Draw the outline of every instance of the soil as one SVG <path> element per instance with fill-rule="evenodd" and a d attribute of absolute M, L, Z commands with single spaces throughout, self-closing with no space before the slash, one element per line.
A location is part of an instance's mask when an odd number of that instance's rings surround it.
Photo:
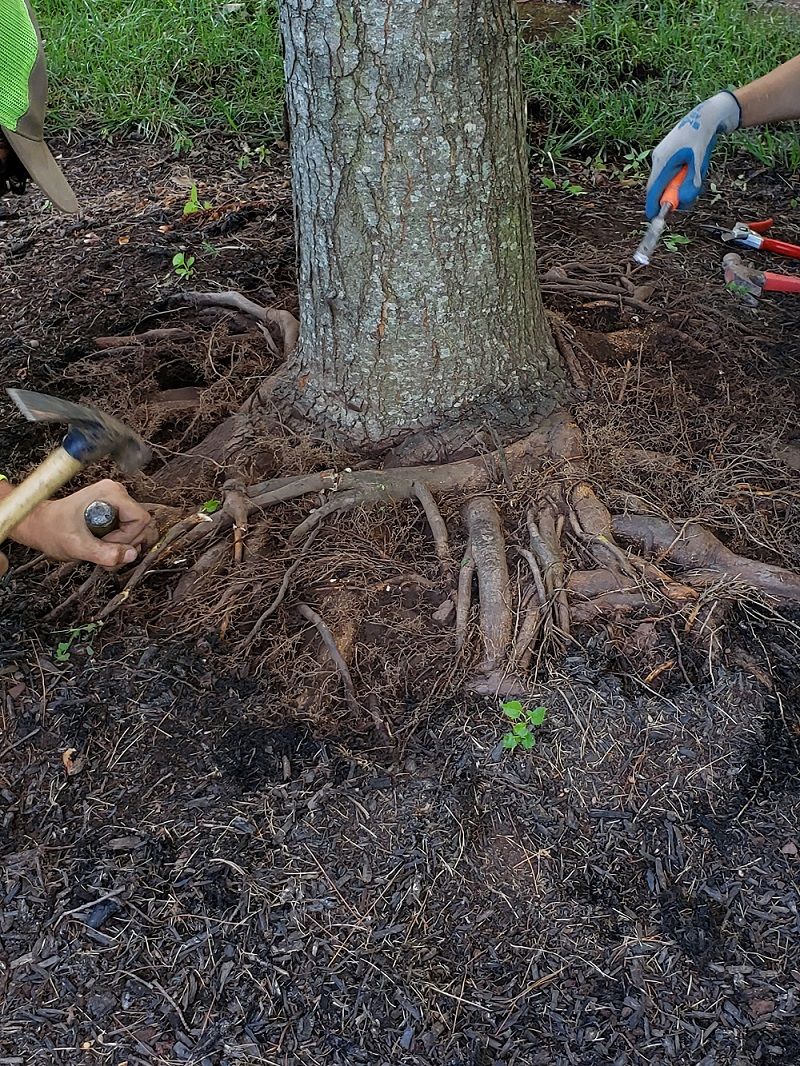
<path fill-rule="evenodd" d="M 1 594 L 0 707 L 3 717 L 0 936 L 0 1064 L 195 1064 L 541 1066 L 783 1066 L 800 1060 L 799 886 L 800 724 L 796 620 L 753 601 L 730 618 L 725 655 L 711 664 L 676 640 L 675 666 L 649 681 L 605 635 L 586 633 L 562 660 L 540 664 L 537 695 L 549 711 L 533 753 L 506 755 L 497 703 L 460 696 L 463 665 L 453 663 L 451 628 L 433 618 L 444 597 L 427 525 L 410 504 L 382 517 L 347 515 L 321 533 L 290 586 L 285 604 L 245 652 L 242 638 L 274 594 L 289 561 L 292 506 L 253 533 L 254 567 L 243 577 L 224 567 L 199 599 L 169 604 L 185 559 L 165 565 L 102 629 L 78 629 L 115 590 L 108 577 L 56 624 L 42 617 L 88 574 L 28 562 L 17 548 Z M 580 197 L 533 185 L 539 260 L 548 306 L 574 327 L 587 390 L 573 410 L 587 440 L 591 481 L 606 501 L 634 492 L 676 520 L 704 521 L 738 552 L 800 569 L 797 475 L 798 311 L 790 296 L 766 298 L 755 312 L 743 308 L 721 287 L 721 247 L 699 226 L 774 215 L 779 237 L 800 240 L 800 216 L 789 181 L 741 159 L 716 181 L 726 192 L 670 227 L 691 239 L 630 276 L 646 309 L 588 294 L 594 281 L 623 274 L 641 227 L 641 186 L 575 170 Z M 283 152 L 239 170 L 235 146 L 200 146 L 180 160 L 145 144 L 86 141 L 62 147 L 85 211 L 77 222 L 49 214 L 36 195 L 3 202 L 0 217 L 0 363 L 5 381 L 93 401 L 141 428 L 155 444 L 159 464 L 192 446 L 242 402 L 277 361 L 253 323 L 235 314 L 197 312 L 179 299 L 186 289 L 237 289 L 258 302 L 296 310 L 291 201 Z M 296 603 L 326 604 L 331 583 L 366 603 L 353 672 L 357 706 L 345 700 L 336 676 L 320 677 Z M 44 452 L 49 436 L 4 406 L 2 437 L 5 469 L 18 475 Z M 172 493 L 169 503 L 195 506 L 221 489 L 212 469 L 204 482 Z M 304 441 L 297 469 L 321 468 L 331 461 L 326 441 Z M 184 332 L 108 349 L 96 341 L 170 327 Z M 193 278 L 179 279 L 170 265 L 177 250 L 195 257 Z M 193 182 L 212 210 L 182 215 Z M 217 601 L 232 588 L 236 593 L 222 636 Z M 582 291 L 559 291 L 559 277 L 584 277 Z M 135 485 L 140 496 L 159 498 L 149 476 Z M 442 504 L 453 530 L 458 502 Z"/>

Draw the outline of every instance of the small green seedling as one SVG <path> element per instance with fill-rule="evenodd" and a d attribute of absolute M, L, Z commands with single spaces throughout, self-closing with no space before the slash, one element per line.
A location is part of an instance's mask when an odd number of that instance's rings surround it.
<path fill-rule="evenodd" d="M 239 156 L 237 164 L 240 170 L 245 170 L 252 164 L 254 157 L 262 164 L 270 157 L 271 153 L 270 148 L 264 144 L 257 145 L 255 148 L 251 148 L 247 143 L 242 143 L 242 154 Z"/>
<path fill-rule="evenodd" d="M 586 190 L 581 186 L 573 183 L 566 179 L 560 185 L 553 179 L 547 176 L 542 176 L 541 182 L 544 187 L 550 190 L 564 192 L 571 196 L 579 196 L 586 195 Z"/>
<path fill-rule="evenodd" d="M 536 745 L 535 729 L 542 725 L 547 713 L 546 709 L 543 705 L 528 711 L 519 700 L 510 700 L 501 704 L 502 713 L 513 723 L 511 730 L 502 737 L 502 747 L 511 753 L 520 747 L 525 750 L 531 750 Z"/>
<path fill-rule="evenodd" d="M 624 162 L 621 168 L 621 174 L 627 176 L 634 178 L 639 178 L 646 172 L 649 166 L 650 153 L 650 149 L 643 150 L 631 150 L 624 155 Z"/>
<path fill-rule="evenodd" d="M 57 644 L 54 656 L 55 661 L 60 664 L 65 664 L 71 662 L 71 651 L 73 646 L 78 639 L 84 636 L 90 636 L 99 630 L 103 623 L 88 623 L 82 626 L 72 627 L 67 631 L 67 639 Z M 94 653 L 94 649 L 88 644 L 85 650 L 90 658 Z"/>
<path fill-rule="evenodd" d="M 756 306 L 757 302 L 756 296 L 746 283 L 734 280 L 726 283 L 724 287 L 727 291 L 731 293 L 739 300 L 750 306 Z"/>
<path fill-rule="evenodd" d="M 212 498 L 203 503 L 200 509 L 200 514 L 211 515 L 218 511 L 222 505 L 220 500 Z"/>
<path fill-rule="evenodd" d="M 172 263 L 173 269 L 177 276 L 183 279 L 188 279 L 192 277 L 194 272 L 193 265 L 195 262 L 195 257 L 191 255 L 186 256 L 184 252 L 178 252 L 173 256 Z"/>
<path fill-rule="evenodd" d="M 206 211 L 212 209 L 213 204 L 209 201 L 200 202 L 198 194 L 197 184 L 193 184 L 190 191 L 189 196 L 183 207 L 183 215 L 186 216 L 202 211 Z"/>
<path fill-rule="evenodd" d="M 190 151 L 194 145 L 191 137 L 182 133 L 178 133 L 173 140 L 173 151 L 176 156 L 182 155 Z"/>
<path fill-rule="evenodd" d="M 681 246 L 687 245 L 691 243 L 691 239 L 684 235 L 676 233 L 672 233 L 665 236 L 662 242 L 664 247 L 671 252 L 677 252 Z"/>

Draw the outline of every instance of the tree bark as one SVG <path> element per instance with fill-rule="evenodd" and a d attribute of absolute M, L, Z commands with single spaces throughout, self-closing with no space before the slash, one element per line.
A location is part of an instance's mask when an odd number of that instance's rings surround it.
<path fill-rule="evenodd" d="M 530 422 L 531 412 L 544 413 L 553 408 L 563 376 L 547 327 L 536 278 L 525 141 L 525 106 L 518 66 L 517 30 L 514 0 L 282 0 L 282 19 L 299 262 L 300 342 L 287 367 L 304 414 L 361 447 L 376 446 L 459 419 Z"/>

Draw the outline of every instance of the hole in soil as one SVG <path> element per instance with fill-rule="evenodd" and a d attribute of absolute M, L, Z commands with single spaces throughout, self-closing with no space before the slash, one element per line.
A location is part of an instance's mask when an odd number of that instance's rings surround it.
<path fill-rule="evenodd" d="M 206 382 L 201 370 L 196 366 L 184 359 L 172 359 L 160 366 L 154 374 L 159 387 L 163 389 L 177 388 L 189 386 L 204 386 Z"/>
<path fill-rule="evenodd" d="M 317 763 L 321 747 L 302 726 L 290 723 L 278 729 L 270 729 L 256 723 L 245 721 L 228 732 L 218 747 L 217 755 L 220 768 L 226 776 L 240 786 L 243 791 L 255 791 L 267 784 L 274 783 L 283 779 L 284 768 L 283 763 L 284 757 L 288 758 L 293 775 Z"/>
<path fill-rule="evenodd" d="M 757 747 L 751 754 L 743 775 L 743 791 L 746 796 L 756 795 L 767 796 L 800 790 L 800 707 L 796 704 L 784 704 L 782 713 L 773 703 L 774 713 L 765 724 L 763 747 Z"/>
<path fill-rule="evenodd" d="M 724 947 L 722 933 L 726 915 L 725 908 L 712 900 L 689 895 L 676 888 L 671 888 L 660 895 L 661 924 L 665 933 L 674 939 L 681 949 L 698 962 L 702 962 L 712 954 L 717 958 L 724 957 Z"/>

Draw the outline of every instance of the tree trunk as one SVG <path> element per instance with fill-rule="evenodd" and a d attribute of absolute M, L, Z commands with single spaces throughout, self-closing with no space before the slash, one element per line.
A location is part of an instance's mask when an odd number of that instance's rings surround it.
<path fill-rule="evenodd" d="M 392 443 L 407 433 L 437 427 L 455 418 L 529 421 L 531 412 L 552 409 L 562 374 L 548 331 L 536 278 L 526 158 L 523 90 L 519 74 L 515 4 L 508 0 L 282 0 L 282 19 L 299 258 L 300 342 L 289 367 L 305 415 L 363 447 Z"/>

